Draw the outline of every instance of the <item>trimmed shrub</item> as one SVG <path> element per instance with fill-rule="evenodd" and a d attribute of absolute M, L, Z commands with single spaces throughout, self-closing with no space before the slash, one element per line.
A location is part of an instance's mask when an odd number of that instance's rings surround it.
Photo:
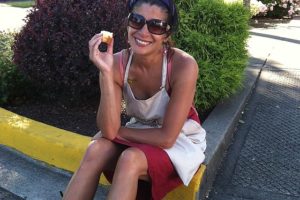
<path fill-rule="evenodd" d="M 66 1 L 48 0 L 33 9 L 27 18 L 27 24 L 16 38 L 14 60 L 27 75 L 45 88 L 49 88 L 56 91 L 64 91 L 55 93 L 59 95 L 81 96 L 90 96 L 98 92 L 98 74 L 96 68 L 88 61 L 88 40 L 96 33 L 103 29 L 114 32 L 115 38 L 115 51 L 125 48 L 127 39 L 123 37 L 127 29 L 122 25 L 126 16 L 125 1 L 111 0 L 70 0 Z M 243 73 L 247 61 L 246 40 L 248 36 L 248 22 L 250 15 L 248 10 L 238 3 L 225 4 L 222 0 L 177 0 L 181 20 L 179 30 L 173 37 L 177 46 L 193 55 L 198 62 L 200 68 L 195 101 L 197 109 L 202 112 L 206 111 L 214 107 L 218 102 L 234 93 L 242 85 Z"/>
<path fill-rule="evenodd" d="M 14 61 L 22 72 L 49 94 L 48 98 L 54 99 L 59 98 L 64 98 L 68 101 L 77 101 L 94 96 L 98 94 L 98 73 L 96 68 L 89 60 L 88 42 L 94 34 L 98 33 L 102 30 L 107 30 L 113 32 L 116 41 L 115 46 L 115 52 L 125 47 L 126 41 L 124 38 L 124 27 L 122 30 L 124 19 L 127 15 L 125 7 L 125 0 L 69 0 L 65 1 L 57 0 L 47 0 L 32 9 L 26 19 L 27 24 L 16 37 L 16 41 L 14 45 Z"/>
<path fill-rule="evenodd" d="M 221 100 L 229 96 L 242 86 L 243 74 L 248 59 L 246 45 L 248 34 L 248 24 L 250 17 L 249 11 L 240 3 L 233 3 L 227 4 L 220 0 L 177 0 L 181 19 L 179 31 L 174 38 L 177 46 L 193 55 L 197 61 L 199 66 L 199 76 L 197 84 L 197 90 L 195 100 L 196 107 L 201 112 L 211 109 Z"/>
<path fill-rule="evenodd" d="M 28 86 L 29 88 L 30 84 L 25 78 L 17 69 L 15 65 L 13 64 L 12 59 L 13 52 L 10 46 L 13 44 L 15 33 L 9 32 L 4 32 L 0 31 L 0 105 L 3 105 L 7 103 L 12 102 L 20 101 L 25 95 L 29 91 Z"/>

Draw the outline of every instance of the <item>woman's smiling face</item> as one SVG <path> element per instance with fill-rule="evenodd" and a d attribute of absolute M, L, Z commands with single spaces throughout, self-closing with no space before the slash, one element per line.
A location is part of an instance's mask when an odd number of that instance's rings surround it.
<path fill-rule="evenodd" d="M 161 51 L 163 47 L 163 43 L 166 39 L 167 35 L 167 33 L 166 33 L 162 35 L 158 35 L 150 33 L 146 24 L 140 29 L 140 30 L 132 28 L 133 27 L 128 26 L 128 40 L 131 47 L 134 53 L 144 55 L 150 54 L 156 52 Z M 135 8 L 133 11 L 135 13 L 143 16 L 146 20 L 157 19 L 161 20 L 166 21 L 168 16 L 165 10 L 155 5 L 151 5 L 146 3 L 143 3 Z"/>

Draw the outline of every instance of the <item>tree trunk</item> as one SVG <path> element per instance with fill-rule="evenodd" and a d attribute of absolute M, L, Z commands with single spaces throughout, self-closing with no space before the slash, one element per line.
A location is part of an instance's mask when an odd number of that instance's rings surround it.
<path fill-rule="evenodd" d="M 249 10 L 250 8 L 250 1 L 252 0 L 243 0 L 243 2 L 244 6 L 248 8 Z"/>

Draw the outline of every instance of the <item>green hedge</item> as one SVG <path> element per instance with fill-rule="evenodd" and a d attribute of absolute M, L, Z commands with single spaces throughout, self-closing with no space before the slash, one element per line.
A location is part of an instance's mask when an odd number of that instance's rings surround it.
<path fill-rule="evenodd" d="M 14 102 L 22 100 L 21 98 L 24 98 L 29 90 L 28 88 L 30 85 L 29 81 L 25 79 L 25 77 L 21 74 L 13 63 L 12 60 L 13 51 L 12 51 L 11 47 L 14 41 L 15 33 L 10 32 L 6 32 L 0 31 L 0 105 L 3 105 L 9 102 Z"/>
<path fill-rule="evenodd" d="M 174 38 L 177 46 L 193 55 L 197 61 L 199 66 L 199 78 L 197 84 L 197 91 L 195 101 L 196 106 L 198 110 L 203 111 L 211 109 L 221 100 L 231 95 L 241 86 L 243 79 L 243 73 L 248 59 L 246 48 L 246 44 L 248 36 L 248 23 L 250 16 L 249 11 L 240 3 L 233 3 L 227 4 L 220 0 L 177 0 L 181 19 L 179 31 Z"/>
<path fill-rule="evenodd" d="M 123 36 L 127 29 L 121 23 L 127 15 L 125 11 L 125 0 L 87 0 L 69 1 L 49 0 L 37 9 L 33 9 L 27 18 L 27 24 L 17 37 L 14 47 L 14 59 L 20 69 L 39 85 L 45 85 L 61 89 L 66 88 L 60 91 L 68 91 L 72 93 L 75 99 L 81 96 L 89 96 L 90 100 L 99 89 L 96 70 L 88 60 L 88 40 L 98 31 L 104 29 L 115 32 L 115 51 L 126 48 L 126 40 Z M 248 21 L 251 15 L 242 5 L 237 3 L 227 4 L 220 0 L 176 0 L 180 14 L 180 30 L 173 36 L 178 47 L 192 54 L 198 62 L 200 69 L 195 103 L 198 110 L 204 112 L 214 107 L 220 100 L 233 94 L 241 85 L 243 77 L 243 72 L 247 62 L 246 41 L 248 34 Z M 52 94 L 63 94 L 60 92 L 52 92 Z M 66 97 L 68 92 L 63 92 Z"/>

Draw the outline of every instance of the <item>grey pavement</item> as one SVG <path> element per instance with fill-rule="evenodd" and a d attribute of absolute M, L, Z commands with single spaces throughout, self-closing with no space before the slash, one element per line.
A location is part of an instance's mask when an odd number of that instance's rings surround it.
<path fill-rule="evenodd" d="M 0 200 L 23 200 L 23 198 L 21 198 L 18 196 L 0 187 Z"/>
<path fill-rule="evenodd" d="M 256 40 L 256 44 L 249 52 L 253 51 L 252 56 L 260 57 L 264 51 L 263 49 L 267 49 L 267 56 L 255 88 L 243 112 L 242 116 L 239 120 L 239 125 L 235 128 L 234 135 L 231 146 L 226 153 L 226 157 L 217 175 L 213 186 L 207 199 L 214 200 L 296 200 L 300 200 L 300 107 L 300 60 L 299 56 L 300 48 L 300 17 L 297 17 L 288 24 L 280 24 L 273 28 L 265 29 L 252 29 L 251 34 L 252 40 Z"/>
<path fill-rule="evenodd" d="M 71 173 L 66 171 L 61 170 L 36 160 L 30 158 L 12 149 L 6 147 L 0 144 L 0 200 L 11 200 L 15 199 L 17 200 L 21 199 L 34 200 L 54 200 L 61 199 L 60 191 L 64 191 L 71 177 Z M 108 191 L 108 186 L 99 187 L 96 194 L 95 199 L 99 200 L 104 199 Z"/>

